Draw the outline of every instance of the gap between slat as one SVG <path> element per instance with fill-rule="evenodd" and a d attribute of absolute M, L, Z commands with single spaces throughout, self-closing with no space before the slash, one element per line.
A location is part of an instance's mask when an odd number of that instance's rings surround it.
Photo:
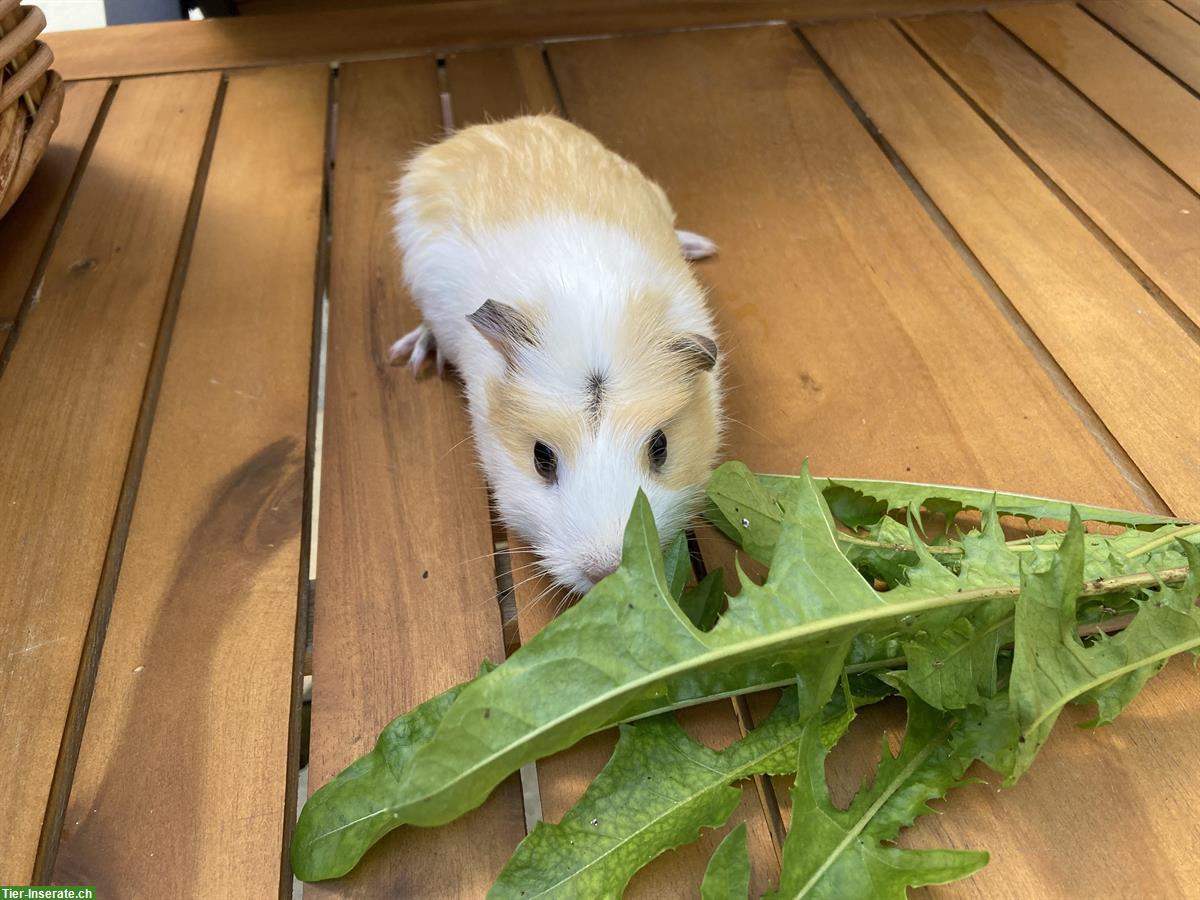
<path fill-rule="evenodd" d="M 1156 59 L 1149 50 L 1144 49 L 1115 27 L 1082 4 L 1076 4 L 1079 9 L 1119 40 L 1128 46 L 1148 62 L 1176 83 L 1195 98 L 1200 100 L 1200 93 L 1186 81 L 1165 65 Z"/>
<path fill-rule="evenodd" d="M 1198 18 L 1187 9 L 1181 6 L 1173 0 L 1164 0 L 1167 4 L 1188 18 L 1200 25 L 1200 18 Z"/>
<path fill-rule="evenodd" d="M 893 20 L 891 24 L 922 58 L 996 135 L 1076 218 L 1092 235 L 1129 273 L 1151 296 L 1171 319 L 1196 342 L 1200 344 L 1200 328 L 1154 280 L 1152 276 L 1140 267 L 1054 180 L 954 79 L 906 30 Z"/>
<path fill-rule="evenodd" d="M 290 848 L 297 820 L 301 746 L 308 744 L 308 721 L 304 717 L 304 664 L 310 625 L 310 606 L 315 600 L 314 561 L 316 557 L 316 510 L 318 506 L 318 457 L 317 448 L 325 349 L 325 311 L 329 278 L 331 229 L 330 207 L 334 145 L 333 121 L 336 107 L 337 69 L 331 66 L 327 84 L 325 142 L 322 170 L 322 189 L 315 255 L 304 478 L 302 506 L 295 637 L 293 651 L 292 700 L 290 707 L 280 870 L 279 899 L 287 900 L 293 896 L 294 880 L 290 864 Z"/>
<path fill-rule="evenodd" d="M 108 543 L 57 758 L 33 872 L 34 884 L 50 883 L 104 643 L 147 450 L 180 299 L 186 275 L 226 90 L 226 79 L 222 77 L 213 106 L 161 318 Z M 97 118 L 97 126 L 83 154 L 74 180 L 79 178 L 112 98 L 111 90 Z M 39 263 L 38 288 L 45 261 Z M 62 217 L 51 234 L 56 237 Z M 73 199 L 75 182 L 67 193 Z"/>
<path fill-rule="evenodd" d="M 845 86 L 798 28 L 793 26 L 792 32 L 826 78 L 874 141 L 952 247 L 1045 372 L 1147 509 L 1158 514 L 1171 515 L 1169 507 L 1025 320 L 900 157 Z"/>
<path fill-rule="evenodd" d="M 1015 32 L 1006 26 L 1004 22 L 992 14 L 990 10 L 983 10 L 989 20 L 1031 55 L 1068 89 L 1074 93 L 1096 112 L 1158 164 L 1172 177 L 1191 193 L 1200 198 L 1200 193 L 1178 174 L 1141 140 L 1111 115 L 1026 42 Z"/>
<path fill-rule="evenodd" d="M 25 318 L 38 301 L 47 266 L 68 215 L 74 203 L 77 190 L 117 91 L 118 82 L 112 80 L 100 105 L 91 129 L 81 151 L 52 227 L 48 235 L 16 317 L 7 330 L 7 342 L 0 341 L 0 377 L 2 377 L 19 338 L 21 329 Z"/>

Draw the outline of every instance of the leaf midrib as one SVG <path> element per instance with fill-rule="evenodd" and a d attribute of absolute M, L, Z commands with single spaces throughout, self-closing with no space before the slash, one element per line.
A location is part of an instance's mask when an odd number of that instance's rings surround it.
<path fill-rule="evenodd" d="M 852 829 L 848 830 L 845 836 L 827 857 L 825 861 L 809 879 L 795 896 L 795 900 L 799 900 L 815 887 L 853 840 L 859 836 L 887 801 L 891 799 L 911 776 L 932 754 L 940 742 L 954 726 L 955 722 L 951 721 L 937 734 L 931 738 L 924 748 L 889 782 L 884 791 L 876 800 L 859 818 Z"/>
<path fill-rule="evenodd" d="M 1200 637 L 1195 637 L 1172 645 L 1166 649 L 1106 673 L 1101 677 L 1095 677 L 1077 689 L 1073 689 L 1049 707 L 1022 732 L 1026 734 L 1032 733 L 1045 721 L 1077 697 L 1139 669 L 1152 665 L 1157 662 L 1188 651 L 1200 647 Z"/>
<path fill-rule="evenodd" d="M 715 779 L 702 789 L 694 792 L 681 801 L 673 804 L 641 828 L 633 832 L 626 838 L 620 841 L 601 854 L 538 894 L 531 895 L 532 898 L 541 897 L 582 875 L 624 846 L 630 843 L 638 836 L 660 822 L 675 811 L 697 800 L 704 794 L 731 783 L 756 774 L 763 761 L 789 744 L 797 741 L 799 737 L 793 737 L 787 740 L 781 740 L 770 749 L 726 773 L 722 773 L 700 764 L 704 768 L 722 776 L 720 780 Z M 678 752 L 678 748 L 671 747 L 672 750 Z M 690 762 L 699 763 L 689 757 Z"/>

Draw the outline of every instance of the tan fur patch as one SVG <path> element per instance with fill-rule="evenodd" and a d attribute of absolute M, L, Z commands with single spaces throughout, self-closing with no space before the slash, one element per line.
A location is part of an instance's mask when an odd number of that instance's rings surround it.
<path fill-rule="evenodd" d="M 411 163 L 403 183 L 405 193 L 415 201 L 419 218 L 431 228 L 453 227 L 476 233 L 558 212 L 574 213 L 620 227 L 666 262 L 684 266 L 674 229 L 675 216 L 662 189 L 627 161 L 607 149 L 591 134 L 555 116 L 541 114 L 474 126 L 456 133 L 452 138 L 423 150 Z"/>
<path fill-rule="evenodd" d="M 614 405 L 611 413 L 613 426 L 635 435 L 645 435 L 647 441 L 656 429 L 662 428 L 667 438 L 668 451 L 666 464 L 657 476 L 668 489 L 677 490 L 701 483 L 706 479 L 715 461 L 717 450 L 717 428 L 713 378 L 709 373 L 700 373 L 691 384 L 679 383 L 679 387 L 666 390 L 647 390 Z M 648 457 L 642 462 L 649 473 Z"/>
<path fill-rule="evenodd" d="M 583 416 L 560 403 L 555 403 L 537 395 L 508 380 L 492 380 L 486 387 L 490 422 L 501 444 L 516 464 L 532 473 L 536 472 L 533 463 L 533 446 L 535 441 L 541 440 L 553 448 L 562 460 L 569 464 L 577 458 L 585 436 Z"/>

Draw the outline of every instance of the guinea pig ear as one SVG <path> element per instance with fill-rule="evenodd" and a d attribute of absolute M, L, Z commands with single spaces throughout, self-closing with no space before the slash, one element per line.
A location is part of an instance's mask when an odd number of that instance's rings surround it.
<path fill-rule="evenodd" d="M 534 343 L 534 327 L 529 318 L 512 306 L 488 298 L 476 311 L 465 316 L 468 320 L 490 344 L 498 350 L 507 362 L 511 362 L 515 350 L 520 343 L 530 344 Z"/>
<path fill-rule="evenodd" d="M 671 353 L 678 354 L 684 359 L 689 373 L 712 370 L 716 363 L 718 355 L 717 345 L 713 339 L 698 333 L 692 333 L 675 338 L 670 344 L 668 348 Z"/>

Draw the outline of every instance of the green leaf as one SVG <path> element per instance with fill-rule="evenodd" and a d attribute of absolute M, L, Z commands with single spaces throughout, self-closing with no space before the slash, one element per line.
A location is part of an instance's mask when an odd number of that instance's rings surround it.
<path fill-rule="evenodd" d="M 350 869 L 343 861 L 361 855 L 362 849 L 371 846 L 394 827 L 380 798 L 394 795 L 399 788 L 401 776 L 416 749 L 428 742 L 448 710 L 467 683 L 462 683 L 423 703 L 385 727 L 372 751 L 351 764 L 306 802 L 299 820 L 291 849 L 291 864 L 296 877 L 306 881 L 329 876 L 322 873 L 342 869 L 341 874 Z M 485 666 L 481 674 L 495 667 Z"/>
<path fill-rule="evenodd" d="M 958 551 L 955 570 L 944 567 L 942 555 L 935 559 L 911 527 L 908 538 L 915 562 L 905 568 L 905 581 L 888 592 L 889 601 L 900 604 L 957 591 L 967 598 L 981 591 L 996 594 L 997 599 L 960 608 L 940 609 L 902 622 L 895 632 L 874 633 L 874 639 L 899 641 L 908 669 L 900 677 L 926 701 L 939 709 L 961 709 L 994 695 L 999 688 L 997 653 L 1014 640 L 1016 600 L 1022 584 L 1022 562 L 1030 573 L 1048 567 L 1061 546 L 1063 535 L 1032 542 L 1006 542 L 996 509 L 984 510 L 982 530 L 970 532 L 946 548 Z M 1084 571 L 1087 581 L 1164 570 L 1187 565 L 1183 542 L 1160 546 L 1149 553 L 1134 552 L 1149 543 L 1146 534 L 1129 530 L 1114 536 L 1093 534 L 1083 537 Z M 1183 529 L 1168 525 L 1155 535 L 1184 533 Z M 1123 604 L 1121 594 L 1104 599 L 1104 604 Z M 1076 604 L 1085 586 L 1080 578 L 1072 602 Z"/>
<path fill-rule="evenodd" d="M 721 752 L 713 751 L 691 739 L 670 715 L 621 726 L 619 742 L 610 761 L 576 804 L 558 824 L 540 823 L 518 847 L 489 894 L 491 900 L 546 897 L 619 897 L 630 879 L 643 866 L 668 849 L 696 840 L 700 829 L 722 825 L 739 802 L 741 791 L 730 785 L 754 774 L 782 774 L 793 770 L 801 727 L 796 691 L 785 692 L 775 710 L 763 724 Z"/>
<path fill-rule="evenodd" d="M 862 789 L 846 811 L 835 809 L 829 799 L 824 767 L 827 751 L 821 743 L 818 724 L 810 721 L 801 739 L 797 776 L 792 793 L 792 825 L 784 845 L 779 891 L 772 898 L 831 898 L 862 897 L 903 900 L 909 887 L 950 882 L 970 875 L 988 862 L 986 852 L 939 850 L 909 850 L 885 845 L 920 815 L 931 811 L 927 804 L 957 785 L 971 759 L 959 753 L 953 738 L 956 721 L 926 705 L 909 692 L 908 726 L 898 757 L 892 758 L 885 739 L 883 759 L 871 787 Z"/>
<path fill-rule="evenodd" d="M 1016 606 L 1014 657 L 1009 688 L 1010 707 L 1019 735 L 1011 768 L 1004 772 L 1011 783 L 1025 771 L 1048 736 L 1063 706 L 1080 698 L 1093 699 L 1100 707 L 1098 723 L 1110 722 L 1170 656 L 1200 648 L 1200 610 L 1194 604 L 1200 589 L 1200 548 L 1182 541 L 1177 546 L 1187 557 L 1191 574 L 1180 587 L 1162 587 L 1139 602 L 1139 610 L 1131 624 L 1120 633 L 1086 647 L 1076 635 L 1076 604 L 1084 573 L 1084 541 L 1080 517 L 1073 516 L 1061 549 L 1044 572 L 1024 567 L 1021 597 Z"/>
<path fill-rule="evenodd" d="M 678 600 L 683 593 L 691 570 L 691 564 L 686 533 L 680 530 L 664 554 L 664 574 L 669 590 L 670 596 Z"/>
<path fill-rule="evenodd" d="M 906 569 L 918 563 L 918 557 L 911 544 L 909 528 L 892 518 L 884 517 L 867 529 L 867 537 L 863 541 L 847 535 L 839 535 L 839 541 L 846 556 L 858 569 L 873 579 L 879 579 L 890 585 L 904 583 L 906 579 Z M 956 557 L 945 564 L 949 565 L 958 562 Z"/>
<path fill-rule="evenodd" d="M 782 528 L 784 516 L 779 500 L 764 488 L 762 483 L 743 463 L 732 461 L 721 465 L 710 479 L 706 492 L 710 505 L 707 514 L 710 521 L 754 558 L 765 565 L 769 565 Z"/>
<path fill-rule="evenodd" d="M 996 660 L 1000 648 L 1012 640 L 1014 603 L 1007 599 L 998 599 L 960 611 L 939 611 L 921 618 L 902 644 L 908 670 L 900 677 L 926 702 L 941 710 L 961 709 L 995 694 L 998 687 Z M 992 590 L 1020 585 L 1020 557 L 1006 542 L 995 508 L 985 511 L 982 530 L 965 535 L 961 542 L 962 555 L 957 573 L 952 573 L 928 555 L 913 528 L 910 535 L 919 555 L 919 563 L 907 571 L 908 583 L 893 590 L 901 602 L 907 598 L 957 591 Z"/>
<path fill-rule="evenodd" d="M 701 900 L 736 900 L 749 897 L 750 864 L 747 846 L 747 829 L 743 821 L 724 838 L 711 857 L 701 885 Z"/>
<path fill-rule="evenodd" d="M 850 528 L 857 529 L 875 525 L 883 519 L 888 512 L 888 505 L 886 501 L 865 495 L 861 492 L 840 484 L 830 483 L 822 492 L 835 518 Z"/>
<path fill-rule="evenodd" d="M 707 574 L 698 585 L 685 590 L 679 601 L 680 607 L 694 625 L 702 631 L 710 631 L 717 621 L 725 598 L 724 589 L 724 570 L 718 569 Z"/>
<path fill-rule="evenodd" d="M 1086 521 L 1145 526 L 1168 524 L 1185 524 L 1187 520 L 1111 508 L 1076 504 L 1065 501 L 1029 495 L 946 485 L 864 479 L 814 478 L 814 484 L 822 491 L 835 486 L 859 492 L 868 498 L 883 501 L 889 510 L 901 510 L 923 506 L 927 508 L 985 510 L 994 504 L 998 514 L 1018 516 L 1029 519 L 1049 519 L 1068 522 L 1073 508 Z M 778 496 L 786 490 L 786 484 L 798 476 L 764 474 L 757 477 L 770 496 Z"/>
<path fill-rule="evenodd" d="M 962 509 L 984 511 L 994 507 L 996 514 L 1067 521 L 1071 514 L 1071 503 L 1039 497 L 941 485 L 886 481 L 813 478 L 812 483 L 821 490 L 835 518 L 850 528 L 887 526 L 886 512 L 911 513 L 923 507 L 950 514 Z M 706 516 L 724 533 L 758 561 L 769 566 L 783 520 L 784 497 L 798 476 L 754 474 L 741 462 L 731 461 L 720 466 L 711 478 L 706 491 L 709 501 Z M 1167 525 L 1179 527 L 1189 524 L 1184 520 L 1102 507 L 1077 506 L 1080 515 L 1087 521 L 1145 527 Z M 887 556 L 895 557 L 903 551 L 887 547 L 879 549 L 878 561 L 883 562 Z M 841 535 L 847 546 L 853 546 L 850 535 Z"/>
<path fill-rule="evenodd" d="M 362 832 L 352 822 L 365 816 L 393 827 L 406 823 L 427 826 L 442 824 L 479 805 L 499 782 L 526 763 L 566 748 L 594 730 L 662 707 L 796 677 L 803 704 L 819 706 L 832 690 L 823 662 L 831 656 L 841 661 L 856 631 L 897 614 L 861 578 L 838 549 L 831 518 L 807 475 L 793 481 L 779 549 L 768 580 L 761 588 L 747 581 L 711 632 L 698 631 L 669 595 L 657 533 L 644 495 L 637 498 L 626 534 L 622 563 L 618 570 L 511 656 L 502 666 L 466 686 L 443 716 L 432 738 L 416 749 L 394 781 L 357 792 L 336 780 L 320 789 L 332 796 L 304 806 L 293 852 L 308 879 L 334 878 L 348 871 L 383 830 Z M 954 596 L 924 602 L 921 607 L 955 604 Z"/>

